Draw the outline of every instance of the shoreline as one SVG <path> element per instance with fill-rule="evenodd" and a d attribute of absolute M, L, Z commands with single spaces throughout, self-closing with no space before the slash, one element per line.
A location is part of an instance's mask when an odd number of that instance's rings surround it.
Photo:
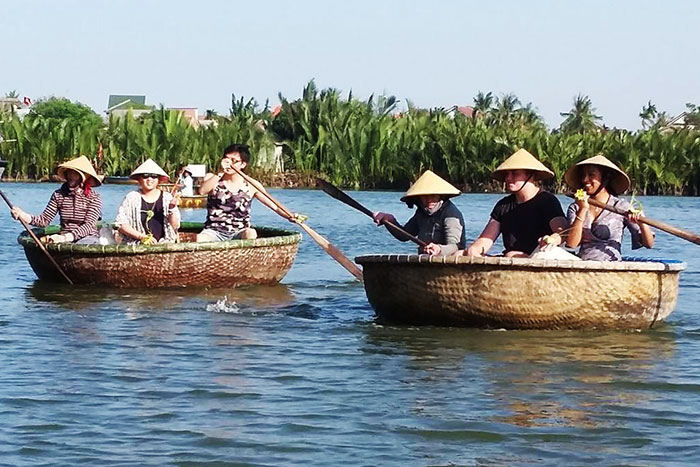
<path fill-rule="evenodd" d="M 304 175 L 293 173 L 282 173 L 271 176 L 263 174 L 256 174 L 255 179 L 259 181 L 267 188 L 298 190 L 322 190 L 316 185 L 315 180 L 316 175 Z M 3 177 L 0 181 L 0 187 L 4 183 L 36 183 L 40 184 L 53 183 L 57 184 L 62 183 L 60 180 L 53 180 L 47 177 L 38 180 L 34 179 L 24 178 L 13 179 L 8 177 Z M 408 188 L 394 188 L 390 187 L 382 188 L 359 188 L 338 186 L 340 190 L 351 192 L 363 191 L 368 192 L 403 192 Z M 654 194 L 626 193 L 621 196 L 632 196 L 641 197 L 650 196 L 676 198 L 696 198 L 696 196 L 685 194 Z M 495 189 L 491 190 L 470 190 L 460 189 L 461 194 L 485 194 L 508 195 L 507 191 Z M 550 189 L 552 187 L 545 187 L 544 189 L 556 195 L 567 196 L 568 192 Z M 102 185 L 136 185 L 136 183 L 112 183 L 106 182 Z"/>

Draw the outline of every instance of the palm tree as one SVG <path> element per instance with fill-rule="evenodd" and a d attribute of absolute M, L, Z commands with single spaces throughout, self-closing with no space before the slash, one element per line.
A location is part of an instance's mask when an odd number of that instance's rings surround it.
<path fill-rule="evenodd" d="M 516 112 L 521 106 L 520 101 L 514 93 L 504 94 L 501 98 L 496 98 L 495 104 L 495 108 L 491 113 L 493 118 L 493 122 L 497 124 L 507 124 L 513 121 Z"/>
<path fill-rule="evenodd" d="M 584 133 L 598 128 L 597 121 L 602 120 L 601 116 L 595 115 L 595 109 L 592 105 L 591 99 L 587 96 L 580 94 L 574 98 L 573 107 L 569 112 L 563 112 L 559 114 L 566 118 L 560 126 L 560 130 L 564 133 Z"/>
<path fill-rule="evenodd" d="M 474 104 L 473 108 L 476 116 L 478 117 L 487 115 L 492 109 L 494 101 L 494 97 L 491 91 L 485 94 L 481 91 L 479 91 L 473 100 Z"/>
<path fill-rule="evenodd" d="M 650 128 L 654 123 L 659 114 L 655 105 L 649 100 L 647 105 L 642 107 L 642 110 L 639 115 L 642 120 L 642 128 L 646 129 Z"/>

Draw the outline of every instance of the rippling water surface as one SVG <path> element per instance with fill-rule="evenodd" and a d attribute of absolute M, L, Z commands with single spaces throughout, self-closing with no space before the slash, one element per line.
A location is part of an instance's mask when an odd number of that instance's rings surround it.
<path fill-rule="evenodd" d="M 686 260 L 677 309 L 665 324 L 645 332 L 490 331 L 450 328 L 387 326 L 376 324 L 362 286 L 305 236 L 293 268 L 279 286 L 200 290 L 109 290 L 38 283 L 15 239 L 22 228 L 3 207 L 0 217 L 0 263 L 3 273 L 0 290 L 0 464 L 154 464 L 363 465 L 575 464 L 588 463 L 649 465 L 700 462 L 700 328 L 697 311 L 700 295 L 700 247 L 660 232 L 656 248 L 644 255 Z M 289 208 L 310 215 L 309 224 L 352 257 L 365 253 L 414 252 L 412 245 L 399 243 L 363 215 L 316 191 L 271 190 Z M 643 198 L 648 216 L 700 232 L 700 199 Z M 470 240 L 479 234 L 498 195 L 464 195 L 455 200 L 464 213 Z M 34 214 L 42 209 L 56 185 L 2 183 L 0 187 L 16 203 Z M 405 221 L 411 212 L 399 203 L 397 193 L 357 192 L 352 195 L 373 210 L 389 210 Z M 131 186 L 103 185 L 104 219 L 113 219 L 119 202 Z M 253 217 L 256 224 L 290 226 L 256 203 Z M 204 220 L 204 210 L 189 210 L 185 220 Z"/>

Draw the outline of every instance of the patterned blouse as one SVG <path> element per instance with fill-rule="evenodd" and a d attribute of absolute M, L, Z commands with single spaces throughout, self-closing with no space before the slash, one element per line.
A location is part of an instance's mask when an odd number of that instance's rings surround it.
<path fill-rule="evenodd" d="M 641 237 L 641 230 L 638 224 L 630 221 L 626 216 L 603 210 L 594 221 L 591 217 L 590 213 L 586 213 L 583 224 L 582 236 L 578 255 L 584 260 L 605 261 L 621 261 L 621 246 L 623 235 L 623 229 L 627 228 L 631 235 L 632 249 L 642 248 Z M 607 204 L 626 211 L 630 209 L 630 204 L 626 201 L 610 195 Z M 569 225 L 573 224 L 579 208 L 575 202 L 568 206 L 567 215 Z"/>
<path fill-rule="evenodd" d="M 223 181 L 220 181 L 208 196 L 207 203 L 207 218 L 204 227 L 224 233 L 235 233 L 246 228 L 250 228 L 250 214 L 252 197 L 246 190 L 240 189 L 235 194 L 227 188 Z"/>
<path fill-rule="evenodd" d="M 88 236 L 98 236 L 97 224 L 102 214 L 102 202 L 99 193 L 93 190 L 87 196 L 81 187 L 70 188 L 66 182 L 61 187 L 53 193 L 46 208 L 40 215 L 32 217 L 30 224 L 39 227 L 47 227 L 58 213 L 60 217 L 61 234 L 71 233 L 76 241 Z"/>
<path fill-rule="evenodd" d="M 142 206 L 143 200 L 140 191 L 131 191 L 126 196 L 118 209 L 118 213 L 115 222 L 115 228 L 124 225 L 129 225 L 141 234 L 146 234 L 147 230 L 142 221 Z M 159 243 L 173 242 L 177 242 L 178 236 L 168 220 L 171 212 L 180 212 L 177 207 L 170 209 L 169 206 L 173 196 L 168 191 L 162 191 L 161 195 L 162 199 L 164 236 L 159 241 Z M 125 235 L 123 241 L 125 243 L 138 243 L 140 241 Z"/>

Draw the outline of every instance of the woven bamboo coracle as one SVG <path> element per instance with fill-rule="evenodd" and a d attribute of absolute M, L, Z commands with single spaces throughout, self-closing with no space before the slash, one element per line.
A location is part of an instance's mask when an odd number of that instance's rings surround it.
<path fill-rule="evenodd" d="M 195 195 L 193 196 L 181 196 L 180 201 L 179 208 L 205 208 L 207 204 L 208 195 Z"/>
<path fill-rule="evenodd" d="M 259 238 L 252 240 L 233 240 L 224 242 L 194 243 L 196 233 L 202 229 L 202 223 L 185 223 L 180 228 L 181 243 L 167 243 L 150 246 L 140 245 L 101 245 L 49 244 L 45 247 L 75 284 L 90 284 L 124 288 L 158 288 L 196 286 L 229 287 L 254 284 L 277 284 L 292 266 L 302 234 L 293 231 L 260 227 L 255 227 Z M 23 232 L 18 239 L 34 272 L 41 280 L 64 282 L 58 272 L 27 233 Z M 33 229 L 39 237 L 58 232 L 58 226 L 50 226 L 45 229 Z"/>
<path fill-rule="evenodd" d="M 440 257 L 424 255 L 368 255 L 355 258 L 363 266 L 364 282 L 367 298 L 380 319 L 396 323 L 515 329 L 568 329 L 587 328 L 610 329 L 635 329 L 648 328 L 665 319 L 673 310 L 677 301 L 679 274 L 687 266 L 683 262 L 662 260 L 609 262 L 490 257 Z"/>

